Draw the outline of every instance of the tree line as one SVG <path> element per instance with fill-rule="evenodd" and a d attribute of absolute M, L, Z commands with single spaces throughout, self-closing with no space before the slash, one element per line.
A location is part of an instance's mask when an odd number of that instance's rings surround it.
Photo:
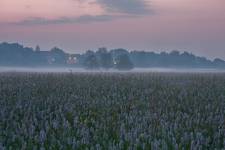
<path fill-rule="evenodd" d="M 80 54 L 70 54 L 59 48 L 55 47 L 48 51 L 44 51 L 37 45 L 35 49 L 26 47 L 17 43 L 0 43 L 0 66 L 14 66 L 35 67 L 33 66 L 41 67 L 45 66 L 46 67 L 51 66 L 62 67 L 66 66 L 73 67 L 82 67 L 88 69 L 110 69 L 129 70 L 135 67 L 140 68 L 160 67 L 187 68 L 225 68 L 225 61 L 221 59 L 217 58 L 213 60 L 210 60 L 204 57 L 195 56 L 195 55 L 188 52 L 184 52 L 174 51 L 168 53 L 164 52 L 159 53 L 143 51 L 129 51 L 125 49 L 117 49 L 107 50 L 107 48 L 99 48 L 97 51 L 89 50 L 84 53 Z"/>

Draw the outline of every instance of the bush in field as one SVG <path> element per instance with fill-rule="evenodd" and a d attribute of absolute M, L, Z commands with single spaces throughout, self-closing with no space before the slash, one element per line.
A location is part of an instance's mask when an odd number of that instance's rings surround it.
<path fill-rule="evenodd" d="M 78 73 L 72 74 L 60 73 L 56 74 L 44 73 L 0 73 L 0 149 L 78 149 L 112 149 L 172 149 L 225 149 L 225 78 L 224 74 L 204 74 L 146 73 Z"/>

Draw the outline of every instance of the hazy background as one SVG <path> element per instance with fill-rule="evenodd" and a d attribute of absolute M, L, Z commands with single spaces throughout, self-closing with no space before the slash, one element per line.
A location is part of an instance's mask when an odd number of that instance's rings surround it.
<path fill-rule="evenodd" d="M 128 73 L 143 72 L 147 73 L 149 72 L 172 73 L 225 73 L 225 70 L 221 69 L 200 69 L 198 68 L 194 69 L 170 68 L 135 68 L 131 70 L 127 71 L 120 71 L 115 69 L 103 70 L 89 70 L 81 68 L 77 68 L 63 67 L 51 67 L 53 68 L 48 67 L 44 68 L 45 67 L 35 67 L 31 68 L 27 67 L 0 67 L 0 73 L 11 72 L 15 73 L 16 72 L 20 72 L 47 73 L 102 73 L 100 72 L 107 73 Z"/>
<path fill-rule="evenodd" d="M 134 50 L 164 51 L 178 49 L 182 51 L 188 51 L 198 55 L 205 56 L 209 58 L 219 57 L 225 59 L 225 0 L 56 0 L 0 0 L 0 41 L 14 42 L 18 42 L 25 45 L 34 47 L 38 43 L 42 50 L 48 50 L 54 46 L 58 46 L 64 49 L 68 52 L 74 53 L 104 46 L 111 48 L 117 48 L 121 47 Z"/>

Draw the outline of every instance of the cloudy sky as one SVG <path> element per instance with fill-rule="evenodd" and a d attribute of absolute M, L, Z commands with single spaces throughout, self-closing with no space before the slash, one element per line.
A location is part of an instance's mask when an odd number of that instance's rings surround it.
<path fill-rule="evenodd" d="M 219 57 L 225 59 L 225 0 L 0 0 L 0 42 L 18 42 L 25 45 L 35 47 L 38 43 L 43 50 L 47 50 L 54 46 L 62 48 L 69 52 L 83 52 L 88 49 L 96 49 L 103 46 L 110 48 L 126 48 L 130 50 L 138 50 L 155 51 L 155 52 L 176 50 L 192 52 L 197 55 L 205 56 L 211 58 Z"/>

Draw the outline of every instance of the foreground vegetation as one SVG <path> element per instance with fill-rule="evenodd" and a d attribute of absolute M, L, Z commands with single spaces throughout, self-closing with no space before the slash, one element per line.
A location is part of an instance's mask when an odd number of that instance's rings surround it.
<path fill-rule="evenodd" d="M 99 150 L 104 149 L 110 150 L 127 149 L 213 149 L 221 149 L 225 148 L 225 74 L 207 74 L 145 73 L 78 73 L 74 74 L 58 73 L 42 73 L 38 74 L 32 73 L 0 73 L 0 149 L 43 149 L 95 149 Z"/>

